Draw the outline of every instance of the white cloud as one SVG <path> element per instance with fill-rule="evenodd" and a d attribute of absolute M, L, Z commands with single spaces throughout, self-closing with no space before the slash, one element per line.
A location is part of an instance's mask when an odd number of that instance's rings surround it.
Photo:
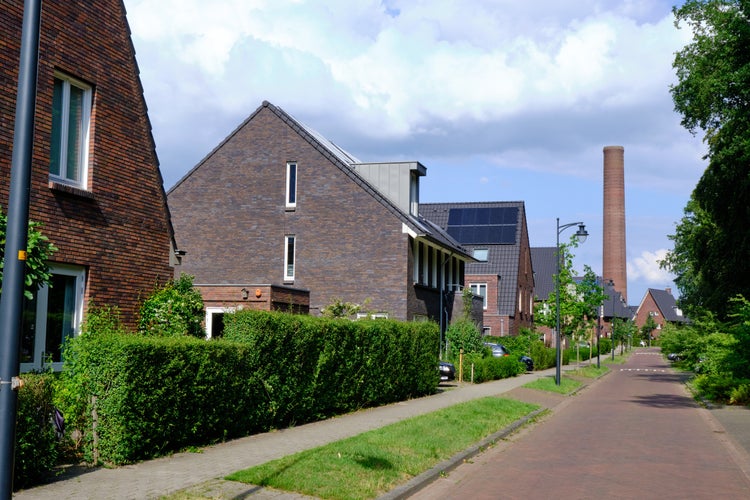
<path fill-rule="evenodd" d="M 668 249 L 660 249 L 653 252 L 649 251 L 644 251 L 637 257 L 628 262 L 627 268 L 628 280 L 637 280 L 650 284 L 657 285 L 661 285 L 672 282 L 673 276 L 668 272 L 659 267 L 659 261 L 665 259 Z"/>

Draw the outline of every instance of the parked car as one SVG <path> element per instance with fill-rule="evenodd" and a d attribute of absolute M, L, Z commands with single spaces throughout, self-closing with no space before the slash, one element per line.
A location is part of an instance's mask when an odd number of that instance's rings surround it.
<path fill-rule="evenodd" d="M 510 354 L 505 346 L 501 344 L 491 343 L 485 342 L 484 345 L 492 350 L 492 355 L 495 357 L 502 357 L 509 356 Z M 533 371 L 534 365 L 532 358 L 523 354 L 518 360 L 526 365 L 527 371 Z"/>
<path fill-rule="evenodd" d="M 670 353 L 667 355 L 667 359 L 671 361 L 677 361 L 681 359 L 681 357 L 679 354 L 675 353 Z"/>
<path fill-rule="evenodd" d="M 494 343 L 484 342 L 484 346 L 490 348 L 494 357 L 500 357 L 509 356 L 509 352 L 507 350 L 504 345 Z"/>
<path fill-rule="evenodd" d="M 519 360 L 526 365 L 527 372 L 528 371 L 533 371 L 534 369 L 534 364 L 532 358 L 528 356 L 524 355 L 525 356 L 521 356 Z"/>
<path fill-rule="evenodd" d="M 453 364 L 445 361 L 440 361 L 439 363 L 440 381 L 451 381 L 455 379 L 455 368 Z"/>

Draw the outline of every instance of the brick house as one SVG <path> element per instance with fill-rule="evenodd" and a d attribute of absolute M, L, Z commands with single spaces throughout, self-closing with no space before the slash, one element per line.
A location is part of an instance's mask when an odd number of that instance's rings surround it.
<path fill-rule="evenodd" d="M 508 202 L 431 203 L 420 205 L 420 214 L 445 230 L 471 252 L 476 261 L 467 264 L 464 285 L 484 299 L 483 331 L 485 335 L 498 336 L 517 335 L 522 327 L 531 328 L 533 324 L 534 276 L 525 213 L 524 202 Z"/>
<path fill-rule="evenodd" d="M 186 251 L 181 270 L 195 277 L 194 283 L 207 302 L 214 301 L 218 285 L 232 289 L 238 299 L 241 289 L 254 290 L 259 282 L 309 292 L 309 313 L 316 314 L 336 299 L 364 305 L 367 312 L 404 320 L 427 319 L 441 320 L 440 304 L 451 300 L 439 292 L 463 281 L 465 262 L 472 259 L 451 237 L 418 215 L 420 177 L 426 174 L 426 168 L 418 162 L 384 163 L 363 163 L 275 105 L 265 102 L 242 123 L 167 193 L 178 244 Z M 226 306 L 242 307 L 243 300 Z"/>
<path fill-rule="evenodd" d="M 684 316 L 669 288 L 663 290 L 648 288 L 636 311 L 634 321 L 639 330 L 646 324 L 649 316 L 652 318 L 656 326 L 651 334 L 652 338 L 658 338 L 661 331 L 666 323 L 672 323 L 679 324 L 688 322 L 688 318 Z"/>
<path fill-rule="evenodd" d="M 25 306 L 20 370 L 40 369 L 45 359 L 51 359 L 54 370 L 60 368 L 62 360 L 60 346 L 64 339 L 77 333 L 88 304 L 119 306 L 125 323 L 134 327 L 140 299 L 174 275 L 175 254 L 172 228 L 124 6 L 121 0 L 88 1 L 43 1 L 41 17 L 36 115 L 30 191 L 30 219 L 44 223 L 42 231 L 59 250 L 51 257 L 52 287 L 43 286 Z M 0 28 L 3 42 L 0 46 L 0 179 L 0 205 L 7 210 L 23 10 L 23 2 L 5 2 L 0 10 Z"/>

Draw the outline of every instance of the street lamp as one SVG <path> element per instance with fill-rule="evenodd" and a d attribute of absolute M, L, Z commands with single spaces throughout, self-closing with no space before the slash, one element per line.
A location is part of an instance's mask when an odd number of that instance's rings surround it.
<path fill-rule="evenodd" d="M 556 377 L 555 382 L 558 387 L 561 382 L 561 364 L 562 360 L 561 351 L 560 312 L 560 261 L 562 257 L 560 246 L 560 235 L 562 231 L 574 226 L 578 226 L 578 230 L 575 235 L 579 242 L 583 243 L 588 235 L 583 222 L 578 222 L 560 225 L 560 219 L 556 218 L 557 228 L 557 241 L 556 245 L 557 251 L 556 297 Z"/>
<path fill-rule="evenodd" d="M 610 320 L 610 329 L 611 351 L 611 358 L 614 362 L 615 349 L 614 328 L 615 324 L 614 320 L 615 316 L 614 287 L 614 283 L 612 279 L 608 279 L 606 284 L 609 286 L 609 290 L 608 294 L 612 304 Z"/>

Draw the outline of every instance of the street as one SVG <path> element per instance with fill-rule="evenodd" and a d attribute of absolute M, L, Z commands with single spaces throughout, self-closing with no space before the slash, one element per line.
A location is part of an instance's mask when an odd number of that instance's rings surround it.
<path fill-rule="evenodd" d="M 674 372 L 656 349 L 637 349 L 624 365 L 611 365 L 612 372 L 557 407 L 551 416 L 460 466 L 411 497 L 415 499 L 458 498 L 578 499 L 597 498 L 621 499 L 750 498 L 749 456 L 723 429 L 709 411 L 701 407 L 691 398 L 684 385 L 684 375 Z"/>

